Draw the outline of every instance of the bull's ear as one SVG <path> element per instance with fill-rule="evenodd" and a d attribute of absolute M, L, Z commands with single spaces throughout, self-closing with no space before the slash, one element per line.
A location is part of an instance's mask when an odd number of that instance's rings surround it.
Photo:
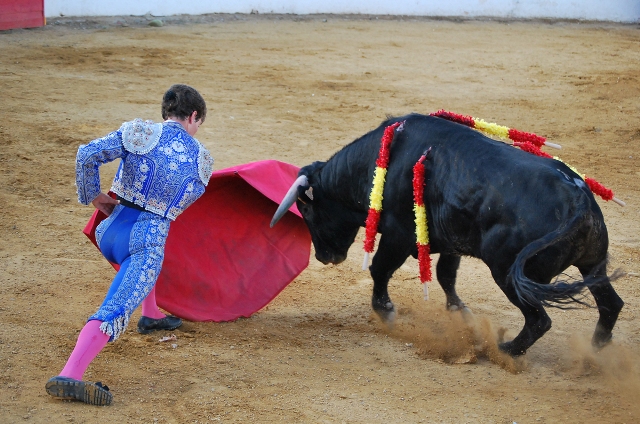
<path fill-rule="evenodd" d="M 313 200 L 313 187 L 310 186 L 305 192 L 306 196 L 311 200 Z"/>
<path fill-rule="evenodd" d="M 298 199 L 304 203 L 308 203 L 312 202 L 314 198 L 313 193 L 313 187 L 309 186 L 310 185 L 304 185 L 306 186 L 302 186 L 298 187 Z"/>

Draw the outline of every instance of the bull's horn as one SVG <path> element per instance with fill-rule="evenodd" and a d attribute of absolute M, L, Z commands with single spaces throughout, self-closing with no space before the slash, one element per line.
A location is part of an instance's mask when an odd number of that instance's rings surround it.
<path fill-rule="evenodd" d="M 298 187 L 307 185 L 308 180 L 306 175 L 302 175 L 297 178 L 284 197 L 273 217 L 270 224 L 271 228 L 279 221 L 294 203 L 296 201 L 298 193 Z"/>

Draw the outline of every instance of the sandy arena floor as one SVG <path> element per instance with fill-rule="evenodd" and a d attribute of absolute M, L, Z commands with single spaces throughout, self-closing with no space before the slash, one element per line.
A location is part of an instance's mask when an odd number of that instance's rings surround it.
<path fill-rule="evenodd" d="M 45 28 L 0 32 L 0 211 L 0 415 L 2 422 L 238 422 L 387 423 L 391 422 L 496 423 L 631 423 L 640 421 L 640 152 L 640 32 L 638 26 L 597 23 L 468 21 L 330 16 L 213 15 L 167 19 L 164 27 L 150 27 L 146 18 L 54 19 Z M 87 317 L 100 305 L 114 272 L 81 232 L 93 210 L 75 201 L 74 162 L 77 147 L 136 117 L 160 120 L 160 99 L 167 87 L 179 81 L 198 87 L 208 102 L 209 114 L 197 137 L 214 153 L 217 169 L 271 157 L 300 166 L 330 157 L 332 153 L 379 124 L 386 116 L 446 109 L 548 137 L 564 149 L 550 152 L 614 190 L 627 207 L 600 201 L 610 232 L 610 271 L 619 268 L 629 273 L 613 284 L 626 303 L 614 332 L 614 344 L 595 355 L 588 344 L 598 316 L 596 309 L 550 310 L 554 327 L 518 361 L 496 353 L 496 333 L 506 330 L 506 338 L 516 336 L 524 320 L 498 289 L 485 266 L 475 259 L 463 259 L 457 291 L 475 313 L 476 324 L 468 327 L 459 315 L 445 312 L 443 291 L 434 283 L 430 302 L 422 301 L 416 261 L 409 259 L 390 283 L 390 293 L 399 311 L 398 323 L 391 332 L 379 323 L 370 310 L 371 280 L 361 269 L 362 251 L 359 237 L 347 261 L 339 266 L 323 266 L 312 258 L 310 266 L 266 308 L 249 318 L 227 323 L 187 323 L 176 333 L 177 347 L 157 341 L 166 334 L 142 336 L 135 332 L 138 311 L 128 332 L 117 342 L 106 347 L 90 367 L 85 378 L 108 383 L 115 397 L 112 406 L 103 408 L 52 399 L 43 391 L 46 380 L 61 370 Z M 104 166 L 103 183 L 107 189 L 116 165 Z"/>

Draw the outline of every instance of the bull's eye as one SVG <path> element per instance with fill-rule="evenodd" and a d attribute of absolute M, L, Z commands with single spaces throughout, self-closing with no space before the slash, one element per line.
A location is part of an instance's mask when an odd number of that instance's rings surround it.
<path fill-rule="evenodd" d="M 311 211 L 311 207 L 307 204 L 306 203 L 304 204 L 298 204 L 298 208 L 302 215 L 306 217 L 309 217 Z"/>

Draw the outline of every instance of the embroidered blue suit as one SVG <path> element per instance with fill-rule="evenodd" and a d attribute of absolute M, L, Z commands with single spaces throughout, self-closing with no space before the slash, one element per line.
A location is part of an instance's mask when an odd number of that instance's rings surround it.
<path fill-rule="evenodd" d="M 111 215 L 99 224 L 96 230 L 96 240 L 101 251 L 108 260 L 121 266 L 102 305 L 89 319 L 102 321 L 101 330 L 111 337 L 110 341 L 117 339 L 127 327 L 131 315 L 153 288 L 161 269 L 170 223 L 203 194 L 213 169 L 213 160 L 206 148 L 194 138 L 188 134 L 181 124 L 170 121 L 159 123 L 137 119 L 123 124 L 120 129 L 79 148 L 76 160 L 76 183 L 79 201 L 83 204 L 90 204 L 101 191 L 100 186 L 99 166 L 120 157 L 121 161 L 110 191 L 140 207 L 143 211 L 117 204 Z"/>

